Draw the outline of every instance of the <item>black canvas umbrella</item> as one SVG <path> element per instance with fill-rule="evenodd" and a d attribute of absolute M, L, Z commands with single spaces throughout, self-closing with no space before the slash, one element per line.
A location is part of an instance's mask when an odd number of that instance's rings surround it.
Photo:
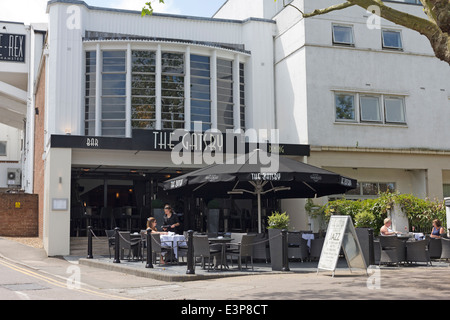
<path fill-rule="evenodd" d="M 232 163 L 214 164 L 163 182 L 164 190 L 169 191 L 177 190 L 181 192 L 199 197 L 222 198 L 231 195 L 238 197 L 243 197 L 248 193 L 257 196 L 258 204 L 258 232 L 261 232 L 261 197 L 272 195 L 278 198 L 311 198 L 344 193 L 356 187 L 356 180 L 342 176 L 336 173 L 281 156 L 269 155 L 258 149 L 248 154 L 235 158 Z M 260 159 L 268 160 L 271 156 L 273 161 L 278 160 L 277 171 L 271 171 L 268 164 L 263 165 L 268 162 Z"/>

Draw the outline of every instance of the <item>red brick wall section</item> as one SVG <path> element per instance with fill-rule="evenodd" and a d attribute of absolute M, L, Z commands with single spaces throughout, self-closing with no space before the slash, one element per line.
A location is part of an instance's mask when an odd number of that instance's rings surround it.
<path fill-rule="evenodd" d="M 2 193 L 0 196 L 0 236 L 15 237 L 38 237 L 38 195 L 32 194 L 10 194 Z"/>
<path fill-rule="evenodd" d="M 37 89 L 35 101 L 35 106 L 38 110 L 38 112 L 35 116 L 35 133 L 34 131 L 35 143 L 34 168 L 34 180 L 33 193 L 38 194 L 41 199 L 44 199 L 44 166 L 45 164 L 43 159 L 45 130 L 45 86 L 45 62 L 44 62 L 37 86 Z M 44 211 L 43 200 L 39 201 L 39 237 L 43 239 L 43 209 Z"/>

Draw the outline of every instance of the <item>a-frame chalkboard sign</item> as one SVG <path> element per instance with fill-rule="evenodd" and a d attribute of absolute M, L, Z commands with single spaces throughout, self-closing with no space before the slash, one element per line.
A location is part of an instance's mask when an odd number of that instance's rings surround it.
<path fill-rule="evenodd" d="M 334 277 L 335 272 L 341 248 L 342 248 L 346 258 L 349 269 L 350 268 L 363 269 L 367 273 L 367 268 L 358 238 L 350 216 L 331 216 L 328 226 L 318 266 L 317 274 L 321 270 L 325 270 L 332 271 Z"/>

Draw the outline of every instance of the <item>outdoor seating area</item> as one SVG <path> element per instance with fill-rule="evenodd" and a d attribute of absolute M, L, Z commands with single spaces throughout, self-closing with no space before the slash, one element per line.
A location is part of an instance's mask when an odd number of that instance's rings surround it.
<path fill-rule="evenodd" d="M 253 271 L 255 261 L 259 264 L 263 263 L 270 267 L 270 240 L 267 233 L 253 233 L 231 232 L 208 233 L 194 232 L 192 238 L 194 264 L 193 267 L 208 271 L 228 271 L 232 270 L 241 271 Z M 112 261 L 118 259 L 122 261 L 148 263 L 147 230 L 142 230 L 138 232 L 122 231 L 105 229 L 105 245 L 108 249 L 108 259 Z M 189 236 L 187 231 L 182 234 L 170 233 L 166 234 L 150 233 L 151 243 L 151 264 L 168 267 L 187 265 L 187 260 L 189 244 Z M 289 262 L 305 262 L 318 260 L 324 241 L 323 235 L 309 231 L 295 231 L 287 233 L 287 253 Z M 120 237 L 118 246 L 116 246 L 116 236 Z M 119 250 L 116 255 L 117 247 Z"/>
<path fill-rule="evenodd" d="M 375 263 L 378 265 L 394 265 L 398 266 L 403 265 L 408 265 L 422 263 L 432 266 L 433 261 L 444 259 L 447 260 L 450 258 L 450 239 L 447 239 L 445 236 L 438 239 L 430 237 L 421 233 L 404 233 L 404 234 L 384 236 L 380 236 L 374 240 L 374 247 Z"/>

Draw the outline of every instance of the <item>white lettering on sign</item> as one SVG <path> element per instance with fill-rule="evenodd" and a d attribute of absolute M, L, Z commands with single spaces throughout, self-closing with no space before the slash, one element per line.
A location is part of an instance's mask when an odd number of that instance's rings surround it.
<path fill-rule="evenodd" d="M 0 60 L 5 61 L 25 62 L 25 35 L 4 34 L 0 34 Z"/>
<path fill-rule="evenodd" d="M 264 181 L 279 181 L 281 178 L 281 174 L 279 173 L 251 173 L 252 180 L 257 181 L 261 180 Z"/>
<path fill-rule="evenodd" d="M 341 178 L 341 185 L 349 187 L 353 186 L 352 185 L 352 181 L 349 179 L 342 177 Z"/>
<path fill-rule="evenodd" d="M 87 138 L 86 142 L 86 146 L 89 147 L 99 147 L 99 140 L 96 138 Z"/>

